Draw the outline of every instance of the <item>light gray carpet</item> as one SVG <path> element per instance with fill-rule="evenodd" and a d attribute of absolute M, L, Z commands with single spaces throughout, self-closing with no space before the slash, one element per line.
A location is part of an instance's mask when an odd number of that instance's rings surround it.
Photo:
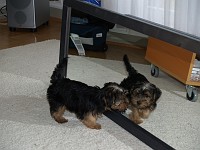
<path fill-rule="evenodd" d="M 97 121 L 103 125 L 100 131 L 88 129 L 77 120 L 74 115 L 67 112 L 64 115 L 68 117 L 69 122 L 65 124 L 58 124 L 50 117 L 48 104 L 46 100 L 46 90 L 49 84 L 49 79 L 56 64 L 57 64 L 59 56 L 59 40 L 51 40 L 42 42 L 3 50 L 0 51 L 0 136 L 0 150 L 46 149 L 51 150 L 61 150 L 68 149 L 77 150 L 96 149 L 103 150 L 107 149 L 120 150 L 130 149 L 135 150 L 145 150 L 152 149 L 128 133 L 116 124 L 104 116 Z M 199 101 L 194 103 L 186 100 L 185 95 L 184 85 L 178 82 L 161 71 L 159 78 L 150 77 L 150 66 L 137 64 L 133 64 L 139 71 L 147 76 L 149 80 L 161 88 L 163 93 L 157 108 L 152 114 L 149 119 L 140 125 L 173 147 L 182 150 L 194 150 L 200 149 L 200 105 Z M 69 56 L 68 75 L 69 78 L 81 81 L 91 85 L 97 85 L 101 86 L 106 82 L 111 81 L 120 82 L 126 75 L 122 61 L 105 60 L 85 57 L 73 56 Z"/>

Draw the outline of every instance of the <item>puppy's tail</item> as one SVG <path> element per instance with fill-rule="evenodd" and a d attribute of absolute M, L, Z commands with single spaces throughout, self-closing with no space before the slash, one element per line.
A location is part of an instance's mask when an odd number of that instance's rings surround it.
<path fill-rule="evenodd" d="M 135 71 L 135 68 L 131 65 L 127 55 L 125 54 L 123 58 L 124 63 L 127 71 L 129 74 L 129 75 L 133 75 L 138 73 L 136 69 Z"/>
<path fill-rule="evenodd" d="M 56 65 L 56 66 L 51 77 L 50 83 L 54 83 L 55 82 L 59 79 L 65 78 L 63 77 L 64 69 L 64 68 L 67 64 L 67 58 L 65 58 L 62 60 L 63 61 Z"/>

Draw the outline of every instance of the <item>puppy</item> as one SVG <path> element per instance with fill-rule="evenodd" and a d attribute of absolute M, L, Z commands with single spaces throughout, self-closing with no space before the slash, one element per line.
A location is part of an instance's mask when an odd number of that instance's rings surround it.
<path fill-rule="evenodd" d="M 128 77 L 123 80 L 120 84 L 121 86 L 129 91 L 129 94 L 130 108 L 132 112 L 129 115 L 130 121 L 131 119 L 134 123 L 139 124 L 143 122 L 143 118 L 144 119 L 148 118 L 151 112 L 155 109 L 157 105 L 156 103 L 159 98 L 160 98 L 161 94 L 162 93 L 160 89 L 153 84 L 149 82 L 145 76 L 141 74 L 131 66 L 130 62 L 127 56 L 128 55 L 124 55 L 123 59 L 126 69 L 128 73 Z"/>
<path fill-rule="evenodd" d="M 101 116 L 104 111 L 109 110 L 115 110 L 124 111 L 127 109 L 128 105 L 127 91 L 122 88 L 119 84 L 111 82 L 105 84 L 103 88 L 96 86 L 93 87 L 81 82 L 62 77 L 61 76 L 63 69 L 64 65 L 66 65 L 66 58 L 61 63 L 57 65 L 51 77 L 51 84 L 47 90 L 47 99 L 49 103 L 50 107 L 50 113 L 53 119 L 59 123 L 64 123 L 69 121 L 63 117 L 65 110 L 75 114 L 78 119 L 87 127 L 93 129 L 101 129 L 101 125 L 96 122 L 98 117 Z"/>

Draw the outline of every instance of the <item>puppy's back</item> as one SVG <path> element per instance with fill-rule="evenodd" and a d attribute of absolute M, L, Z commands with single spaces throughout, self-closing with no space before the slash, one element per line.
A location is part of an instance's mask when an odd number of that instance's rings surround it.
<path fill-rule="evenodd" d="M 126 69 L 128 73 L 128 77 L 123 80 L 120 84 L 120 85 L 126 89 L 130 90 L 130 89 L 136 85 L 136 83 L 140 83 L 149 82 L 145 76 L 140 73 L 131 65 L 127 55 L 124 55 L 123 59 Z"/>

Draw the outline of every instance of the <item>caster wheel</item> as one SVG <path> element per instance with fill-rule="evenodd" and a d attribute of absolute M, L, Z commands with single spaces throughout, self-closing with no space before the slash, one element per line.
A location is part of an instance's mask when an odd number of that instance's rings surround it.
<path fill-rule="evenodd" d="M 32 27 L 31 32 L 37 32 L 37 28 L 33 28 Z"/>
<path fill-rule="evenodd" d="M 48 21 L 43 24 L 47 26 L 49 25 L 49 21 Z"/>
<path fill-rule="evenodd" d="M 103 49 L 104 52 L 108 50 L 108 46 L 106 44 L 105 47 Z"/>
<path fill-rule="evenodd" d="M 151 65 L 151 75 L 155 77 L 158 77 L 159 75 L 159 68 L 156 66 L 152 64 Z"/>
<path fill-rule="evenodd" d="M 12 32 L 16 31 L 16 28 L 11 27 L 8 29 Z"/>
<path fill-rule="evenodd" d="M 187 94 L 186 92 L 186 97 L 189 101 L 194 102 L 196 102 L 198 98 L 198 93 L 196 88 L 192 86 L 188 86 L 190 85 L 186 86 Z"/>

